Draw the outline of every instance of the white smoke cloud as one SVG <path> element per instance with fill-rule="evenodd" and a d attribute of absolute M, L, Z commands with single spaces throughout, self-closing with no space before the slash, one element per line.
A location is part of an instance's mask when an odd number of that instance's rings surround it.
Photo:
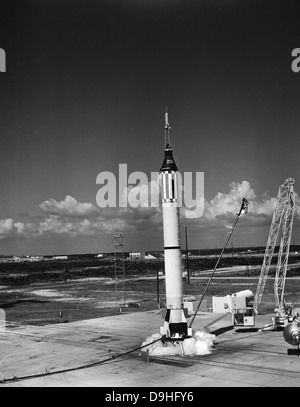
<path fill-rule="evenodd" d="M 152 335 L 146 338 L 146 339 L 142 344 L 144 351 L 148 351 L 149 355 L 156 356 L 179 355 L 185 355 L 189 356 L 198 355 L 205 355 L 211 353 L 217 340 L 215 335 L 207 333 L 200 331 L 195 331 L 192 337 L 185 339 L 181 342 L 182 349 L 179 342 L 172 342 L 168 341 L 163 343 L 162 341 L 157 341 L 158 339 L 162 338 L 162 335 L 158 333 Z M 156 341 L 155 343 L 152 342 Z"/>

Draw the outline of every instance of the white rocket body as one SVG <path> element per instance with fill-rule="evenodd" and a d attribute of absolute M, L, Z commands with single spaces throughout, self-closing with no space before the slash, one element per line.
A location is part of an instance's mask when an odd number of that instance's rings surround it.
<path fill-rule="evenodd" d="M 179 231 L 179 220 L 178 205 L 176 197 L 177 193 L 177 173 L 173 171 L 171 172 L 163 172 L 161 175 L 163 191 L 162 205 L 163 215 L 164 250 L 165 262 L 166 295 L 167 308 L 174 309 L 181 309 L 183 305 L 182 294 L 183 290 L 182 283 L 181 258 L 180 238 Z"/>
<path fill-rule="evenodd" d="M 160 176 L 162 191 L 163 226 L 164 242 L 166 302 L 166 313 L 164 326 L 160 329 L 161 334 L 166 335 L 166 338 L 172 340 L 182 340 L 191 335 L 191 328 L 189 328 L 186 319 L 186 312 L 183 306 L 183 280 L 181 264 L 181 252 L 180 241 L 179 218 L 178 195 L 178 184 L 177 167 L 173 158 L 170 142 L 168 117 L 168 113 L 165 114 L 165 158 L 160 171 Z"/>

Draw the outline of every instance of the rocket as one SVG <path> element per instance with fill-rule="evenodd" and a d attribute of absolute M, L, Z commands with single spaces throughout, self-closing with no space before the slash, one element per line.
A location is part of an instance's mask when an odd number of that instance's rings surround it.
<path fill-rule="evenodd" d="M 170 139 L 170 128 L 167 109 L 165 115 L 165 141 L 164 160 L 160 170 L 160 176 L 162 196 L 163 227 L 164 245 L 165 286 L 166 292 L 166 308 L 164 318 L 164 326 L 160 328 L 160 333 L 166 336 L 166 340 L 174 341 L 183 340 L 192 335 L 192 330 L 188 326 L 186 319 L 188 310 L 183 308 L 183 279 L 181 265 L 181 252 L 180 241 L 179 218 L 178 183 L 178 169 L 173 157 L 173 152 Z"/>

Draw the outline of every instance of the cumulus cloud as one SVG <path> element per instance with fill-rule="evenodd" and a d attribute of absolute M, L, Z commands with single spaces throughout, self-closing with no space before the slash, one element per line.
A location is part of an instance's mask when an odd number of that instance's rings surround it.
<path fill-rule="evenodd" d="M 152 207 L 156 208 L 160 206 L 160 183 L 158 174 L 154 173 L 153 177 L 150 182 L 144 181 L 145 182 L 140 182 L 133 186 L 133 185 L 124 188 L 122 197 L 122 201 L 124 206 L 128 206 L 132 208 L 136 208 L 141 207 L 143 208 L 148 207 Z"/>
<path fill-rule="evenodd" d="M 218 192 L 217 194 L 210 202 L 206 201 L 205 204 L 204 216 L 208 219 L 214 219 L 221 215 L 231 214 L 235 214 L 235 211 L 238 211 L 241 205 L 242 198 L 246 198 L 250 203 L 254 200 L 256 196 L 248 181 L 242 181 L 242 183 L 233 182 L 229 184 L 230 189 L 228 193 L 224 193 Z"/>
<path fill-rule="evenodd" d="M 184 207 L 184 205 L 181 209 L 180 212 L 182 217 L 187 219 L 191 219 L 200 218 L 203 216 L 205 205 L 205 201 L 204 197 L 197 200 L 195 200 L 195 204 L 193 208 Z"/>
<path fill-rule="evenodd" d="M 45 212 L 57 215 L 68 216 L 77 216 L 82 217 L 89 216 L 93 214 L 98 213 L 98 209 L 94 205 L 90 203 L 81 203 L 77 201 L 73 196 L 67 195 L 64 200 L 58 201 L 52 198 L 47 199 L 38 206 Z"/>
<path fill-rule="evenodd" d="M 36 236 L 40 235 L 39 229 L 33 224 L 31 223 L 13 222 L 15 221 L 11 218 L 6 218 L 8 219 L 0 220 L 0 239 L 16 237 L 23 237 Z"/>
<path fill-rule="evenodd" d="M 277 196 L 272 196 L 268 193 L 263 194 L 259 199 L 248 181 L 245 180 L 240 183 L 236 182 L 230 183 L 227 191 L 223 191 L 218 193 L 210 200 L 205 199 L 203 216 L 197 219 L 193 219 L 186 216 L 182 213 L 183 221 L 189 228 L 189 236 L 194 245 L 198 245 L 204 247 L 220 246 L 224 243 L 229 231 L 232 227 L 241 206 L 242 200 L 244 197 L 249 201 L 248 213 L 242 217 L 235 233 L 235 244 L 243 246 L 250 245 L 252 246 L 265 244 L 270 229 L 272 218 L 277 202 Z M 295 192 L 295 207 L 293 231 L 293 237 L 298 233 L 300 224 L 300 200 L 298 194 Z"/>
<path fill-rule="evenodd" d="M 295 216 L 296 216 L 299 221 L 300 219 L 300 198 L 298 194 L 296 192 L 295 194 Z"/>
<path fill-rule="evenodd" d="M 59 202 L 53 199 L 46 200 L 40 206 L 41 210 L 50 214 L 39 225 L 40 232 L 44 235 L 53 235 L 62 237 L 95 236 L 99 234 L 108 233 L 125 230 L 132 231 L 147 230 L 151 225 L 155 225 L 161 222 L 161 209 L 141 205 L 137 207 L 130 206 L 118 208 L 112 208 L 108 207 L 102 208 L 97 208 L 92 204 L 79 202 L 74 198 L 67 195 L 65 199 Z M 139 200 L 148 199 L 147 194 L 140 194 Z M 145 188 L 141 185 L 142 190 Z"/>
<path fill-rule="evenodd" d="M 14 222 L 12 218 L 6 218 L 8 219 L 1 220 L 0 223 L 0 237 L 3 238 L 7 237 L 13 234 L 14 230 Z"/>
<path fill-rule="evenodd" d="M 41 235 L 41 232 L 39 228 L 35 224 L 31 223 L 14 222 L 14 226 L 16 230 L 16 234 L 19 236 L 26 237 L 37 237 Z"/>
<path fill-rule="evenodd" d="M 222 223 L 233 219 L 240 208 L 243 197 L 249 201 L 247 218 L 250 219 L 254 224 L 256 220 L 260 222 L 264 219 L 270 220 L 274 212 L 277 201 L 277 197 L 270 197 L 266 195 L 260 200 L 257 197 L 249 182 L 244 180 L 240 183 L 233 182 L 229 184 L 229 192 L 225 193 L 218 192 L 213 199 L 209 201 L 205 200 L 204 208 L 203 221 L 214 221 L 216 220 Z M 295 216 L 294 220 L 299 220 L 300 214 L 300 200 L 298 194 L 294 192 L 295 198 Z"/>
<path fill-rule="evenodd" d="M 188 218 L 199 218 L 203 215 L 204 207 L 204 173 L 197 173 L 193 190 L 193 178 L 191 173 L 186 173 L 182 176 L 178 171 L 178 204 L 181 211 L 181 216 Z M 150 183 L 146 178 L 143 180 L 141 175 L 139 179 L 140 182 L 125 188 L 124 188 L 121 200 L 122 204 L 125 206 L 133 208 L 160 208 L 161 206 L 161 179 L 158 173 L 152 173 Z M 160 209 L 157 209 L 157 213 L 161 213 Z M 191 196 L 196 195 L 195 199 Z"/>
<path fill-rule="evenodd" d="M 79 218 L 54 215 L 51 215 L 41 222 L 39 227 L 41 234 L 46 235 L 54 235 L 62 237 L 95 236 L 99 233 L 111 232 L 119 230 L 123 230 L 125 226 L 125 221 L 122 219 L 113 219 L 101 220 L 97 218 L 93 220 L 79 217 Z"/>
<path fill-rule="evenodd" d="M 159 194 L 159 179 L 154 179 L 148 185 L 140 184 L 129 188 L 124 193 L 128 198 L 128 207 L 114 208 L 109 207 L 101 208 L 87 202 L 81 203 L 68 194 L 61 202 L 51 198 L 42 202 L 39 206 L 45 216 L 36 224 L 31 222 L 25 223 L 17 221 L 11 218 L 0 220 L 0 239 L 16 237 L 31 238 L 46 236 L 75 238 L 79 236 L 103 236 L 119 231 L 125 231 L 135 236 L 156 237 L 162 230 L 162 211 L 160 206 L 151 206 L 151 194 Z M 228 192 L 218 192 L 210 201 L 203 198 L 198 199 L 194 208 L 181 207 L 181 217 L 186 223 L 206 231 L 207 235 L 222 228 L 232 227 L 232 222 L 240 208 L 242 199 L 246 198 L 249 202 L 248 214 L 243 221 L 243 225 L 254 226 L 270 225 L 272 215 L 278 198 L 264 194 L 262 199 L 258 199 L 253 189 L 248 181 L 244 180 L 240 183 L 236 182 L 229 183 Z M 300 221 L 300 196 L 295 192 L 295 215 L 294 222 Z M 131 199 L 140 201 L 140 206 L 130 205 Z"/>

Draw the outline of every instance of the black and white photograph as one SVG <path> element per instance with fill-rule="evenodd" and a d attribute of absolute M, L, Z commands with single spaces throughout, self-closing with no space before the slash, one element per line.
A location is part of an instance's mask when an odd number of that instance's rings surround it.
<path fill-rule="evenodd" d="M 97 399 L 102 403 L 148 404 L 152 402 L 201 403 L 200 389 L 219 387 L 300 387 L 300 56 L 299 5 L 295 0 L 11 0 L 1 7 L 0 23 L 0 387 L 96 387 L 101 390 Z"/>

